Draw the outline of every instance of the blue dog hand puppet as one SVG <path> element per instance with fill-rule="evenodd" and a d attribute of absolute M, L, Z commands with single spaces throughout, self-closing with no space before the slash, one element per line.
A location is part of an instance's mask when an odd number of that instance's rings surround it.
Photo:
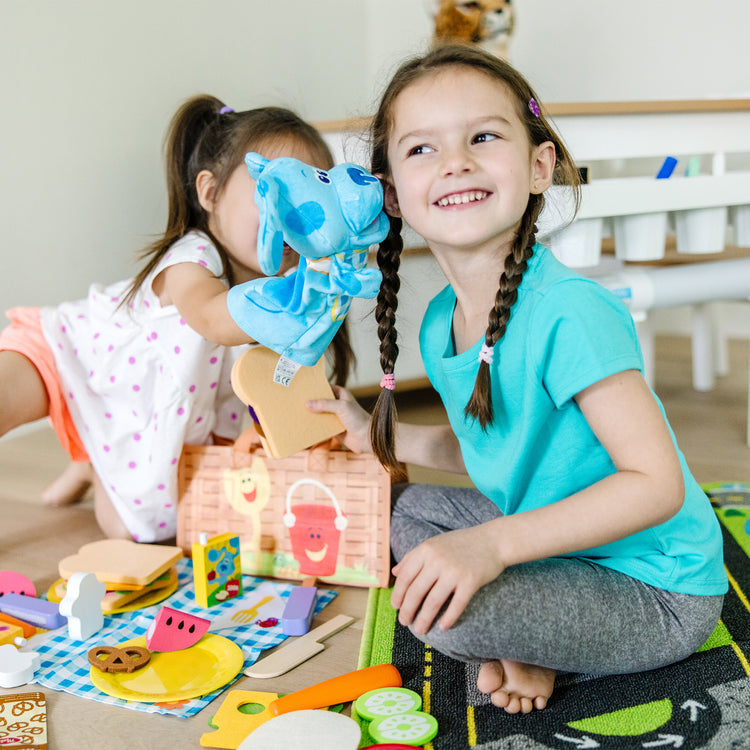
<path fill-rule="evenodd" d="M 227 305 L 232 318 L 254 340 L 301 365 L 313 366 L 324 353 L 344 319 L 353 297 L 372 298 L 377 294 L 383 275 L 377 270 L 365 268 L 369 246 L 384 240 L 389 230 L 389 220 L 382 210 L 383 192 L 379 181 L 359 166 L 345 162 L 326 172 L 292 158 L 280 158 L 270 161 L 255 153 L 248 153 L 245 158 L 250 175 L 256 182 L 255 200 L 259 208 L 258 259 L 262 271 L 269 276 L 234 286 L 228 294 Z M 284 277 L 272 276 L 279 271 L 285 242 L 299 254 L 301 259 L 296 271 Z"/>

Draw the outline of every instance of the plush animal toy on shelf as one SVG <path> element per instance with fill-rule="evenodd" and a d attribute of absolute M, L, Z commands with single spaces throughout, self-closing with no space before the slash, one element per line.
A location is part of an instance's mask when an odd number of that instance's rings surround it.
<path fill-rule="evenodd" d="M 438 45 L 442 43 L 457 42 L 474 43 L 503 59 L 509 59 L 509 46 L 514 32 L 515 14 L 512 0 L 430 0 L 434 22 L 433 44 Z"/>
<path fill-rule="evenodd" d="M 379 181 L 359 166 L 345 162 L 325 172 L 292 158 L 280 158 L 270 161 L 255 153 L 248 153 L 245 159 L 251 176 L 256 182 L 255 199 L 259 209 L 258 257 L 261 268 L 268 276 L 235 286 L 230 290 L 227 302 L 230 315 L 246 333 L 261 344 L 300 365 L 311 366 L 318 362 L 341 325 L 354 297 L 374 298 L 378 291 L 382 277 L 378 270 L 366 268 L 369 246 L 386 238 L 390 223 L 383 211 L 383 192 Z M 298 267 L 291 275 L 277 278 L 285 243 L 301 255 Z"/>

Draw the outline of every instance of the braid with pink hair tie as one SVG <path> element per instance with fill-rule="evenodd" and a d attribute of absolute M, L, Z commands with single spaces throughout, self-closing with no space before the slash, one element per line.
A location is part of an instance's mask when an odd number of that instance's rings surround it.
<path fill-rule="evenodd" d="M 391 373 L 387 373 L 389 374 L 384 374 L 380 382 L 380 387 L 393 391 L 395 390 L 395 374 Z"/>
<path fill-rule="evenodd" d="M 485 362 L 490 366 L 493 362 L 494 350 L 494 346 L 488 346 L 483 343 L 478 358 L 480 362 Z"/>

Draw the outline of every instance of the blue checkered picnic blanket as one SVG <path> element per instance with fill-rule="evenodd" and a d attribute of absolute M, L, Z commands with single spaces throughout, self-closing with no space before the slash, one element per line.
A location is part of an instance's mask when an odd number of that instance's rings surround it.
<path fill-rule="evenodd" d="M 105 617 L 104 628 L 85 641 L 74 640 L 69 637 L 67 627 L 51 632 L 43 643 L 36 643 L 33 648 L 41 655 L 41 662 L 35 681 L 47 688 L 64 691 L 81 697 L 150 713 L 168 714 L 184 718 L 194 715 L 207 705 L 228 686 L 226 685 L 206 696 L 165 704 L 128 701 L 105 694 L 92 684 L 87 654 L 90 649 L 103 644 L 113 645 L 144 636 L 160 607 L 165 605 L 212 620 L 209 631 L 228 638 L 240 646 L 245 657 L 243 670 L 258 660 L 262 651 L 277 645 L 285 639 L 280 623 L 271 627 L 267 622 L 233 623 L 229 617 L 233 610 L 240 610 L 257 601 L 257 595 L 253 598 L 253 592 L 262 586 L 266 592 L 271 586 L 275 594 L 283 600 L 288 598 L 295 585 L 243 575 L 243 596 L 226 601 L 207 610 L 195 604 L 195 599 L 191 560 L 183 559 L 177 565 L 179 589 L 165 600 L 146 608 Z M 336 596 L 336 592 L 319 589 L 315 609 L 316 614 Z"/>

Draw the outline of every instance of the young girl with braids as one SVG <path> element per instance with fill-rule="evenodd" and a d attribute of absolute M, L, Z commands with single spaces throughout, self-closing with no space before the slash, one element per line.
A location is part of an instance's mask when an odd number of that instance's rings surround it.
<path fill-rule="evenodd" d="M 0 433 L 47 415 L 74 463 L 45 494 L 48 503 L 73 503 L 93 481 L 96 519 L 106 535 L 147 542 L 169 539 L 176 533 L 177 463 L 184 443 L 203 444 L 238 436 L 242 405 L 233 393 L 229 379 L 232 363 L 251 341 L 230 316 L 225 303 L 229 287 L 262 276 L 257 254 L 258 210 L 254 200 L 255 186 L 244 163 L 245 152 L 258 151 L 269 159 L 287 155 L 327 170 L 334 162 L 321 134 L 289 110 L 271 107 L 236 112 L 211 95 L 190 98 L 173 117 L 166 142 L 168 217 L 165 233 L 143 252 L 144 265 L 135 278 L 107 286 L 93 285 L 86 300 L 41 309 L 17 308 L 8 312 L 12 322 L 0 335 Z M 352 356 L 345 330 L 341 329 L 333 344 L 333 378 L 344 383 Z M 298 256 L 285 247 L 280 274 L 297 264 Z"/>
<path fill-rule="evenodd" d="M 571 158 L 539 109 L 538 99 L 525 80 L 506 63 L 476 49 L 448 46 L 403 64 L 386 90 L 372 125 L 372 172 L 382 176 L 393 229 L 377 255 L 384 279 L 376 313 L 381 341 L 382 389 L 372 420 L 342 388 L 334 401 L 310 402 L 310 409 L 337 412 L 347 429 L 342 438 L 353 450 L 372 451 L 394 472 L 398 461 L 467 473 L 477 489 L 402 484 L 394 489 L 391 544 L 396 561 L 392 603 L 399 611 L 399 621 L 425 642 L 456 659 L 479 663 L 478 688 L 509 713 L 545 708 L 557 671 L 603 674 L 648 670 L 684 659 L 704 643 L 717 623 L 727 582 L 722 562 L 722 540 L 715 513 L 686 466 L 660 404 L 642 378 L 643 365 L 632 320 L 626 308 L 606 290 L 563 266 L 534 236 L 546 189 L 553 183 L 574 184 L 577 178 Z M 392 394 L 397 348 L 395 325 L 402 218 L 425 239 L 450 284 L 431 301 L 421 326 L 420 345 L 426 371 L 447 410 L 450 426 L 396 425 Z"/>

